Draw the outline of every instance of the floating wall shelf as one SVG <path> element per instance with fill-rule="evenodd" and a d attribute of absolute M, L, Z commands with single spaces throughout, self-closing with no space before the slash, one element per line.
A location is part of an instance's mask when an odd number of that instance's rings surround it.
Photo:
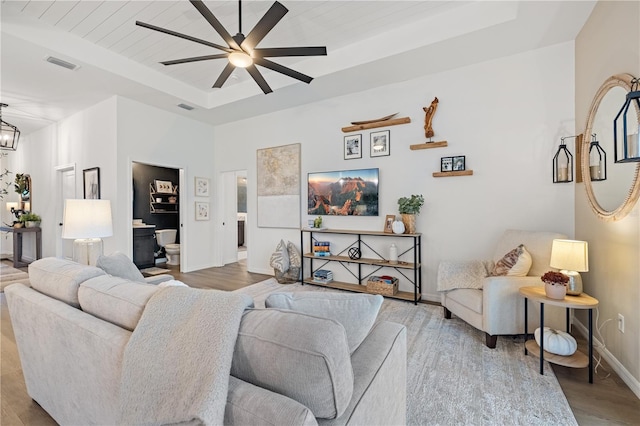
<path fill-rule="evenodd" d="M 404 117 L 402 118 L 392 119 L 375 122 L 345 127 L 341 129 L 344 133 L 354 132 L 355 131 L 383 127 L 391 126 L 410 123 L 411 121 L 410 117 Z"/>
<path fill-rule="evenodd" d="M 468 176 L 473 175 L 473 170 L 466 170 L 462 171 L 441 172 L 436 172 L 432 173 L 433 177 L 443 177 L 464 176 Z"/>
<path fill-rule="evenodd" d="M 416 150 L 429 149 L 434 148 L 447 147 L 448 145 L 447 141 L 441 141 L 437 142 L 430 142 L 418 144 L 410 145 L 410 149 L 412 150 Z"/>

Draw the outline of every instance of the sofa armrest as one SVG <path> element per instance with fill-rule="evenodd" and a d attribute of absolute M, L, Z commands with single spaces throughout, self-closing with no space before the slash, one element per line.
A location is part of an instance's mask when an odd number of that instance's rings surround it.
<path fill-rule="evenodd" d="M 317 421 L 309 409 L 296 401 L 285 396 L 251 384 L 230 376 L 224 419 L 224 425 L 285 425 L 317 426 Z"/>
<path fill-rule="evenodd" d="M 145 277 L 146 284 L 147 283 L 156 285 L 166 281 L 172 280 L 175 278 L 171 275 L 167 274 L 160 274 L 162 275 L 158 275 L 147 277 Z"/>
<path fill-rule="evenodd" d="M 519 292 L 519 288 L 527 286 L 541 286 L 545 284 L 536 276 L 519 277 L 506 276 L 488 277 L 484 281 L 483 294 L 483 330 L 490 335 L 511 335 L 524 333 L 524 299 Z M 560 329 L 565 329 L 564 309 L 552 306 L 546 306 L 545 313 L 545 325 Z M 535 328 L 539 326 L 540 304 L 528 301 L 528 332 L 532 333 Z"/>

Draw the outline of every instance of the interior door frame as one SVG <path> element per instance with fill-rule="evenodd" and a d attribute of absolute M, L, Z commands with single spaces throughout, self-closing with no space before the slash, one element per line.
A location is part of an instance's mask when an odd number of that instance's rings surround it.
<path fill-rule="evenodd" d="M 77 185 L 77 172 L 76 163 L 70 163 L 68 164 L 61 165 L 54 167 L 56 174 L 56 205 L 55 210 L 57 227 L 56 225 L 56 257 L 60 258 L 64 257 L 63 241 L 61 236 L 62 234 L 62 228 L 64 213 L 64 201 L 62 198 L 62 173 L 71 170 L 74 172 L 74 199 L 77 195 L 78 190 Z"/>
<path fill-rule="evenodd" d="M 126 210 L 127 219 L 128 227 L 127 225 L 128 254 L 131 259 L 133 258 L 133 184 L 133 178 L 132 174 L 133 163 L 178 170 L 179 174 L 179 191 L 178 196 L 179 210 L 180 243 L 181 247 L 180 252 L 180 272 L 184 273 L 187 268 L 188 256 L 186 248 L 188 245 L 188 221 L 185 220 L 186 216 L 186 210 L 187 194 L 185 193 L 186 183 L 186 169 L 181 166 L 157 163 L 146 160 L 139 160 L 128 158 L 127 180 L 129 189 L 127 193 L 127 206 L 130 206 Z"/>

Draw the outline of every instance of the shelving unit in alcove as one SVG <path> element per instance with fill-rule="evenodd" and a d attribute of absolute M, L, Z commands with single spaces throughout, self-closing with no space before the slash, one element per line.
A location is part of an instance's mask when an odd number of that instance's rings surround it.
<path fill-rule="evenodd" d="M 150 202 L 150 212 L 154 214 L 178 214 L 179 210 L 179 204 L 177 199 L 178 195 L 177 186 L 173 186 L 172 193 L 158 193 L 152 183 L 149 184 Z M 175 201 L 171 202 L 171 198 L 175 199 Z"/>

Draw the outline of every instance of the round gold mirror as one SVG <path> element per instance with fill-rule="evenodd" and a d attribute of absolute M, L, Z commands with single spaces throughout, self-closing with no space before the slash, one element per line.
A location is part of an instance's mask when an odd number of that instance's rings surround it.
<path fill-rule="evenodd" d="M 622 219 L 632 210 L 640 195 L 640 163 L 614 163 L 613 121 L 626 99 L 626 95 L 631 89 L 632 76 L 628 74 L 618 74 L 607 79 L 599 89 L 595 96 L 591 106 L 582 142 L 581 163 L 581 169 L 589 203 L 597 216 L 604 221 L 614 221 Z M 597 139 L 607 155 L 606 162 L 606 179 L 602 180 L 591 179 L 594 168 L 590 168 L 590 158 L 589 154 L 592 138 Z M 640 111 L 636 110 L 636 115 L 640 124 Z"/>

